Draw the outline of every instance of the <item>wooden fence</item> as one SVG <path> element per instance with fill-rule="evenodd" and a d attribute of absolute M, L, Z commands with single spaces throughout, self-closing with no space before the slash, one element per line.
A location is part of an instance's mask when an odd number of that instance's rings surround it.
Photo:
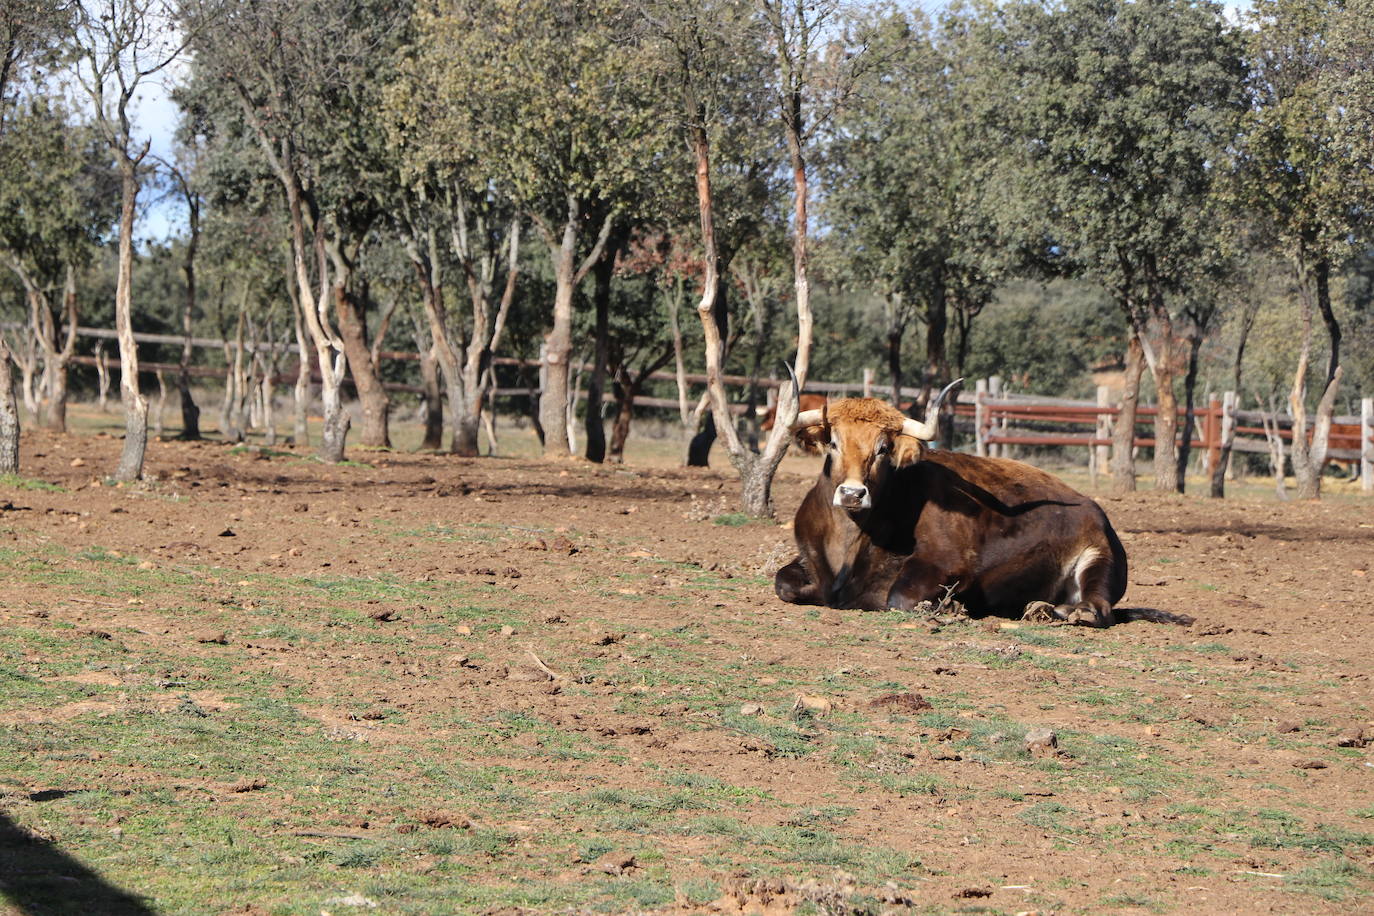
<path fill-rule="evenodd" d="M 1111 403 L 1108 388 L 1099 387 L 1095 401 L 1015 394 L 1002 390 L 1000 378 L 975 381 L 971 399 L 965 390 L 953 409 L 959 428 L 973 433 L 977 455 L 1000 456 L 1017 446 L 1082 447 L 1088 449 L 1087 462 L 1092 470 L 1105 470 L 1110 458 L 1112 428 L 1121 409 Z M 1221 397 L 1210 395 L 1206 404 L 1194 407 L 1194 435 L 1189 444 L 1203 453 L 1206 468 L 1215 467 L 1226 433 L 1234 427 L 1232 452 L 1270 453 L 1266 423 L 1283 439 L 1292 442 L 1291 420 L 1280 414 L 1239 409 L 1236 393 L 1228 392 Z M 1363 398 L 1360 416 L 1334 416 L 1328 442 L 1328 459 L 1359 465 L 1363 492 L 1374 493 L 1374 399 Z M 873 370 L 864 369 L 862 382 L 807 381 L 806 390 L 831 396 L 890 396 L 890 386 L 877 386 Z M 137 342 L 182 345 L 184 338 L 177 335 L 135 333 Z M 640 396 L 634 402 L 640 407 L 676 409 L 676 399 Z M 784 379 L 764 378 L 756 380 L 771 406 Z M 539 369 L 541 361 L 497 356 L 495 365 Z M 1142 405 L 1137 409 L 1137 426 L 1152 425 L 1158 408 Z M 495 395 L 516 398 L 539 393 L 538 388 L 497 388 Z M 228 370 L 214 367 L 190 367 L 190 375 L 224 378 Z M 102 339 L 116 338 L 112 329 L 80 327 L 79 335 Z M 405 351 L 381 351 L 382 359 L 418 361 L 418 354 Z M 224 341 L 208 338 L 192 338 L 194 347 L 222 350 Z M 176 364 L 142 362 L 142 370 L 176 373 Z M 903 401 L 925 396 L 925 388 L 901 387 L 898 394 Z M 1156 440 L 1137 431 L 1133 448 L 1153 448 Z M 742 386 L 752 383 L 747 376 L 725 375 L 723 379 L 727 385 Z M 422 394 L 418 386 L 387 382 L 387 389 Z M 261 344 L 257 347 L 295 353 L 295 344 Z M 706 383 L 706 375 L 688 372 L 686 381 L 697 386 Z M 661 371 L 650 375 L 655 380 L 676 380 L 673 372 Z M 94 357 L 76 356 L 74 362 L 92 365 L 98 363 Z M 104 357 L 108 369 L 118 371 L 118 358 Z M 1187 412 L 1180 407 L 1178 427 L 1182 435 Z M 283 374 L 275 380 L 289 385 L 296 376 Z M 732 404 L 732 410 L 742 415 L 746 406 Z M 24 326 L 5 325 L 15 331 Z"/>
<path fill-rule="evenodd" d="M 1113 441 L 1112 430 L 1121 408 L 1111 404 L 1107 388 L 1099 388 L 1096 402 L 1025 395 L 994 394 L 995 382 L 977 381 L 973 400 L 956 405 L 956 415 L 971 418 L 977 454 L 1003 456 L 1011 446 L 1074 446 L 1087 448 L 1090 469 L 1106 469 Z M 1275 435 L 1292 444 L 1292 419 L 1280 414 L 1238 409 L 1239 399 L 1233 391 L 1220 396 L 1210 395 L 1206 404 L 1193 408 L 1194 426 L 1190 446 L 1203 452 L 1206 469 L 1215 468 L 1227 432 L 1233 433 L 1232 452 L 1270 454 L 1266 423 Z M 1359 466 L 1363 492 L 1374 493 L 1374 398 L 1362 398 L 1360 416 L 1334 416 L 1327 442 L 1327 459 Z M 1136 426 L 1153 424 L 1159 408 L 1141 405 L 1137 410 Z M 1153 436 L 1137 434 L 1132 442 L 1135 448 L 1154 448 Z M 1179 445 L 1183 434 L 1187 410 L 1179 407 Z"/>

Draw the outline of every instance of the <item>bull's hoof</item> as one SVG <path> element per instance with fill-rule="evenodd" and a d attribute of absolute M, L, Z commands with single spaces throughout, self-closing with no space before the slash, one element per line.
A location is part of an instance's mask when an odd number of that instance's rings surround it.
<path fill-rule="evenodd" d="M 1062 619 L 1055 612 L 1055 606 L 1045 601 L 1032 601 L 1026 605 L 1022 615 L 1023 620 L 1034 622 L 1058 622 Z"/>
<path fill-rule="evenodd" d="M 1052 609 L 1052 613 L 1058 618 L 1057 622 L 1063 625 L 1082 626 L 1101 628 L 1110 626 L 1113 622 L 1112 611 L 1108 609 L 1104 611 L 1085 604 L 1078 605 L 1060 605 Z"/>

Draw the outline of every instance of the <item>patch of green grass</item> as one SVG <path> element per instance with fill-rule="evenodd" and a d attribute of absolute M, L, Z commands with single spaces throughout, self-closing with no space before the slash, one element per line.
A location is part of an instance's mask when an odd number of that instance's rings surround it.
<path fill-rule="evenodd" d="M 607 788 L 592 790 L 581 794 L 579 807 L 585 810 L 594 810 L 604 808 L 625 808 L 636 811 L 660 814 L 680 810 L 709 809 L 717 806 L 711 800 L 699 797 L 695 793 L 684 791 L 661 794 Z"/>
<path fill-rule="evenodd" d="M 1053 801 L 1042 801 L 1034 804 L 1025 810 L 1017 814 L 1017 819 L 1029 825 L 1055 834 L 1066 835 L 1077 835 L 1086 832 L 1083 828 L 1068 823 L 1066 818 L 1078 816 L 1078 812 L 1066 805 Z"/>
<path fill-rule="evenodd" d="M 1217 642 L 1186 644 L 1169 645 L 1165 647 L 1167 651 L 1184 652 L 1190 652 L 1207 655 L 1228 655 L 1234 653 L 1232 648 Z M 1192 674 L 1192 671 L 1183 673 Z"/>
<path fill-rule="evenodd" d="M 1140 894 L 1123 893 L 1100 898 L 1099 905 L 1106 908 L 1117 909 L 1133 908 L 1149 910 L 1153 912 L 1163 912 L 1164 908 L 1162 904 Z"/>
<path fill-rule="evenodd" d="M 1296 849 L 1340 853 L 1351 847 L 1374 846 L 1374 833 L 1350 831 L 1333 824 L 1309 825 L 1296 815 L 1286 811 L 1265 809 L 1253 814 L 1260 824 L 1250 830 L 1250 844 L 1256 848 Z"/>
<path fill-rule="evenodd" d="M 685 789 L 695 794 L 709 798 L 740 803 L 773 800 L 772 794 L 766 790 L 754 787 L 733 785 L 710 775 L 684 772 L 668 774 L 666 781 L 669 785 Z"/>
<path fill-rule="evenodd" d="M 1370 873 L 1344 858 L 1331 858 L 1303 869 L 1290 875 L 1285 886 L 1332 901 L 1343 901 L 1354 889 L 1354 881 L 1359 880 L 1366 880 L 1371 877 Z"/>
<path fill-rule="evenodd" d="M 294 453 L 265 446 L 255 446 L 239 445 L 229 449 L 228 454 L 234 456 L 250 455 L 269 459 L 278 458 L 293 458 L 297 457 Z"/>
<path fill-rule="evenodd" d="M 712 520 L 715 525 L 727 526 L 734 527 L 743 526 L 752 521 L 751 517 L 745 513 L 739 512 L 734 512 L 715 516 Z"/>
<path fill-rule="evenodd" d="M 34 478 L 25 477 L 17 474 L 0 474 L 0 488 L 11 488 L 19 490 L 31 491 L 64 492 L 64 488 L 54 484 Z"/>

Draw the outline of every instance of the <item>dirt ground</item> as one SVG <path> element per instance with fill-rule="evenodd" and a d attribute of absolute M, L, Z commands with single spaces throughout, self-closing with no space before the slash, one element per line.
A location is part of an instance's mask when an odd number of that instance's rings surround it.
<path fill-rule="evenodd" d="M 147 483 L 123 488 L 102 481 L 122 445 L 116 437 L 25 433 L 22 479 L 0 486 L 0 886 L 13 913 L 1024 912 L 1374 913 L 1374 502 L 1350 498 L 1303 504 L 1154 495 L 1102 500 L 1131 557 L 1126 606 L 1194 619 L 1190 625 L 1135 620 L 1101 632 L 1031 623 L 808 609 L 778 602 L 770 573 L 791 558 L 790 518 L 811 480 L 800 458 L 777 482 L 780 525 L 735 516 L 731 471 L 362 452 L 334 468 L 289 451 L 159 441 L 150 448 Z M 1051 728 L 1058 746 L 1026 748 L 1026 733 Z"/>

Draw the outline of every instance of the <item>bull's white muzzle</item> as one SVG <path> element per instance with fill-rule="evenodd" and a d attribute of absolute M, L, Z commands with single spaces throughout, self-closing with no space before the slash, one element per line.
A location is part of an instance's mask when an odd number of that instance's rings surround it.
<path fill-rule="evenodd" d="M 833 500 L 835 506 L 850 510 L 866 509 L 871 507 L 871 499 L 868 487 L 861 485 L 842 484 L 836 488 Z"/>

